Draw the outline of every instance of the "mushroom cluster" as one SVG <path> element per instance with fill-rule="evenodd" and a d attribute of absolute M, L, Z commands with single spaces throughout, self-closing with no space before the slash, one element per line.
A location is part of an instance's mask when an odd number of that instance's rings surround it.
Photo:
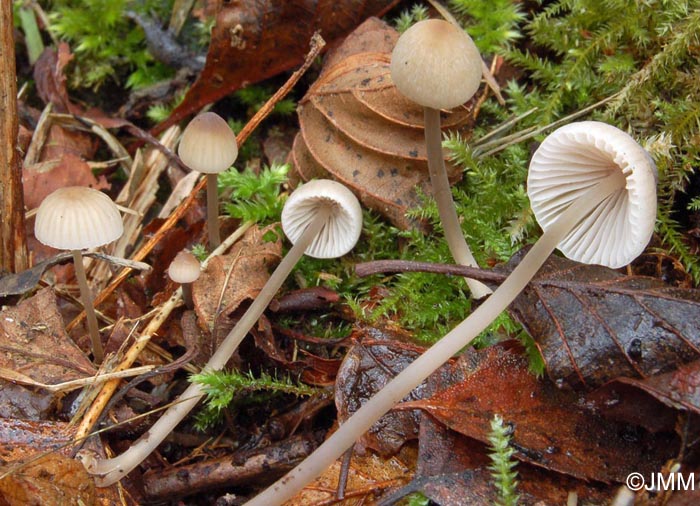
<path fill-rule="evenodd" d="M 249 308 L 222 342 L 203 369 L 210 371 L 223 369 L 235 350 L 261 315 L 303 254 L 318 258 L 332 258 L 339 257 L 349 252 L 359 239 L 362 227 L 362 213 L 360 205 L 353 193 L 341 184 L 330 180 L 314 180 L 296 189 L 287 200 L 282 213 L 282 227 L 293 246 L 282 260 Z M 99 486 L 108 486 L 118 481 L 132 470 L 155 449 L 200 400 L 205 395 L 202 386 L 193 382 L 155 424 L 135 443 L 124 453 L 112 459 L 99 460 L 85 456 L 83 461 L 88 471 L 94 475 Z"/>
<path fill-rule="evenodd" d="M 651 238 L 656 214 L 656 169 L 650 157 L 629 135 L 612 126 L 597 122 L 579 122 L 562 127 L 546 137 L 532 158 L 528 179 L 528 192 L 536 217 L 545 231 L 542 236 L 497 290 L 475 311 L 401 372 L 351 416 L 320 446 L 306 459 L 276 483 L 247 503 L 248 506 L 271 506 L 283 503 L 335 461 L 380 418 L 439 367 L 478 336 L 520 293 L 555 248 L 559 247 L 564 254 L 575 260 L 617 267 L 631 262 L 644 248 Z"/>

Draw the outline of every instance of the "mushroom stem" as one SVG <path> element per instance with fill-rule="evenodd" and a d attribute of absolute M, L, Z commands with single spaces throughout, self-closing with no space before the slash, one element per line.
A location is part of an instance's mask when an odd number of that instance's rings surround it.
<path fill-rule="evenodd" d="M 194 308 L 194 305 L 192 293 L 192 283 L 181 283 L 182 294 L 182 298 L 185 305 L 190 310 Z"/>
<path fill-rule="evenodd" d="M 217 180 L 219 175 L 215 173 L 213 174 L 206 174 L 207 212 L 207 225 L 210 249 L 213 250 L 221 243 L 218 219 L 219 205 Z"/>
<path fill-rule="evenodd" d="M 581 195 L 541 237 L 521 262 L 495 292 L 473 313 L 419 357 L 371 398 L 347 420 L 322 444 L 307 458 L 278 481 L 247 503 L 246 506 L 276 506 L 288 500 L 329 466 L 378 420 L 436 370 L 475 338 L 516 298 L 559 243 L 579 222 L 614 192 L 625 187 L 625 176 L 616 169 L 611 175 L 603 179 Z"/>
<path fill-rule="evenodd" d="M 443 157 L 439 110 L 429 107 L 424 107 L 425 136 L 429 171 L 434 198 L 435 198 L 449 249 L 456 263 L 473 267 L 479 267 L 463 235 L 452 196 Z M 473 297 L 479 299 L 493 292 L 486 285 L 476 280 L 465 278 Z"/>
<path fill-rule="evenodd" d="M 228 361 L 239 344 L 258 320 L 265 309 L 313 240 L 321 231 L 331 212 L 331 205 L 325 205 L 318 210 L 313 219 L 272 274 L 258 295 L 206 364 L 204 370 L 213 371 L 222 369 Z M 96 475 L 95 480 L 98 486 L 105 487 L 115 483 L 125 476 L 146 458 L 165 438 L 191 410 L 195 406 L 205 393 L 199 384 L 192 383 L 154 425 L 122 454 L 114 458 L 101 460 L 86 458 L 84 463 L 89 473 Z"/>
<path fill-rule="evenodd" d="M 92 300 L 92 295 L 88 286 L 86 274 L 83 263 L 83 257 L 80 250 L 71 250 L 73 258 L 75 272 L 81 294 L 81 298 L 86 314 L 86 318 L 91 341 L 94 360 L 98 364 L 102 362 L 104 358 L 104 352 L 100 336 L 98 323 Z"/>

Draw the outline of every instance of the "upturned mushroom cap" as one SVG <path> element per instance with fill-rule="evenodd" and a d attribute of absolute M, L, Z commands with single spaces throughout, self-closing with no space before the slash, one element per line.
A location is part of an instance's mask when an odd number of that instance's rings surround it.
<path fill-rule="evenodd" d="M 79 250 L 97 247 L 111 242 L 119 238 L 123 233 L 123 222 L 116 204 L 105 194 L 97 190 L 86 187 L 65 187 L 54 191 L 43 200 L 38 209 L 35 222 L 35 237 L 42 243 L 51 247 L 64 250 Z"/>
<path fill-rule="evenodd" d="M 533 211 L 538 222 L 545 231 L 579 195 L 614 171 L 621 171 L 626 177 L 626 186 L 610 196 L 590 214 L 581 219 L 574 229 L 557 245 L 564 255 L 576 261 L 618 268 L 628 264 L 644 250 L 653 232 L 656 214 L 656 167 L 647 152 L 628 134 L 608 124 L 592 121 L 583 121 L 561 127 L 548 136 L 533 155 L 528 174 L 528 193 Z"/>
<path fill-rule="evenodd" d="M 169 276 L 175 283 L 191 283 L 195 281 L 200 277 L 201 271 L 200 263 L 197 259 L 191 252 L 183 250 L 177 254 L 169 266 L 168 271 Z"/>
<path fill-rule="evenodd" d="M 202 173 L 213 174 L 222 172 L 229 168 L 235 161 L 238 155 L 238 148 L 235 134 L 220 116 L 212 112 L 206 112 L 198 115 L 188 124 L 182 135 L 178 149 L 178 153 L 183 162 L 191 169 Z"/>
<path fill-rule="evenodd" d="M 482 74 L 482 59 L 474 43 L 467 33 L 447 21 L 436 19 L 417 22 L 400 36 L 392 53 L 390 69 L 392 79 L 399 92 L 420 105 L 437 109 L 451 109 L 468 101 L 478 90 Z"/>
<path fill-rule="evenodd" d="M 352 192 L 340 183 L 330 180 L 312 180 L 296 189 L 287 200 L 282 211 L 281 221 L 283 230 L 291 242 L 295 243 L 313 219 L 316 212 L 323 206 L 330 206 L 331 212 L 325 224 L 306 251 L 306 255 L 316 258 L 333 258 L 341 256 L 350 251 L 358 241 L 362 228 L 362 212 L 360 204 Z"/>

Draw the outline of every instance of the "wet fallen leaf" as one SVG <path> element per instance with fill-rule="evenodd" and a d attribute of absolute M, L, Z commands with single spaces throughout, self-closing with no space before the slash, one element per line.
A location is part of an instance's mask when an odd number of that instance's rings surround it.
<path fill-rule="evenodd" d="M 350 34 L 340 47 L 329 54 L 323 71 L 301 102 L 298 109 L 301 129 L 295 140 L 290 158 L 296 170 L 292 176 L 305 181 L 315 177 L 331 177 L 342 182 L 356 193 L 364 205 L 381 213 L 402 229 L 422 225 L 405 217 L 407 209 L 420 206 L 419 192 L 431 195 L 423 131 L 423 109 L 398 93 L 391 81 L 389 68 L 391 51 L 398 35 L 391 27 L 372 17 Z M 451 130 L 465 127 L 470 119 L 470 108 L 464 107 L 443 114 L 444 127 Z M 448 174 L 452 181 L 459 179 L 461 172 L 447 162 Z"/>
<path fill-rule="evenodd" d="M 528 288 L 510 306 L 511 312 L 536 341 L 546 362 L 548 374 L 557 382 L 579 385 L 596 386 L 619 377 L 639 377 L 644 378 L 666 372 L 700 357 L 700 291 L 668 287 L 656 279 L 637 276 L 626 276 L 607 268 L 576 263 L 564 258 L 553 256 L 547 261 Z M 522 254 L 518 254 L 510 263 L 517 263 Z"/>
<path fill-rule="evenodd" d="M 363 340 L 348 351 L 338 372 L 335 389 L 336 406 L 338 410 L 338 419 L 342 423 L 375 393 L 418 356 L 424 350 L 407 342 L 410 338 L 405 331 L 389 328 L 363 328 Z M 392 411 L 380 419 L 359 441 L 360 446 L 368 447 L 385 455 L 395 453 L 408 440 L 415 439 L 418 435 L 420 413 L 409 411 Z M 424 396 L 425 382 L 409 394 L 408 399 L 420 399 Z"/>
<path fill-rule="evenodd" d="M 189 90 L 182 102 L 165 122 L 157 126 L 154 131 L 159 132 L 209 104 L 248 84 L 260 81 L 300 65 L 308 49 L 309 41 L 314 32 L 319 31 L 328 44 L 344 36 L 369 16 L 380 16 L 396 4 L 399 0 L 373 0 L 369 1 L 351 0 L 292 0 L 281 2 L 270 0 L 234 0 L 223 4 L 217 4 L 216 23 L 213 29 L 205 66 L 199 77 Z"/>
<path fill-rule="evenodd" d="M 84 467 L 79 461 L 57 454 L 51 453 L 36 461 L 29 463 L 18 471 L 0 480 L 0 504 L 11 506 L 62 506 L 68 504 L 82 504 L 90 506 L 95 504 L 95 486 Z"/>
<path fill-rule="evenodd" d="M 642 429 L 608 421 L 582 407 L 576 392 L 557 389 L 552 383 L 536 379 L 528 370 L 527 358 L 498 344 L 478 352 L 469 351 L 459 358 L 453 370 L 451 384 L 443 384 L 441 391 L 429 398 L 402 403 L 398 409 L 422 409 L 453 430 L 487 444 L 491 418 L 499 413 L 506 424 L 513 428 L 512 445 L 516 452 L 516 458 L 543 468 L 586 480 L 595 480 L 605 483 L 622 482 L 630 472 L 650 473 L 656 471 L 677 451 L 678 442 L 672 436 L 656 435 L 652 437 Z"/>

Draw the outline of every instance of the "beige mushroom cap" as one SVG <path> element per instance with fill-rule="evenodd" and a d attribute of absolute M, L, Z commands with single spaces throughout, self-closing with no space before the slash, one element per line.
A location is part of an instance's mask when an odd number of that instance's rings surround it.
<path fill-rule="evenodd" d="M 38 209 L 35 222 L 35 237 L 42 243 L 51 247 L 64 250 L 79 250 L 97 247 L 114 241 L 123 235 L 123 222 L 116 204 L 105 194 L 95 189 L 84 187 L 65 187 L 54 191 L 43 200 Z"/>
<path fill-rule="evenodd" d="M 467 33 L 447 21 L 436 19 L 419 21 L 403 33 L 398 40 L 392 54 L 390 67 L 392 79 L 399 92 L 420 105 L 437 109 L 451 109 L 467 102 L 478 90 L 482 75 L 482 59 L 474 43 Z"/>
<path fill-rule="evenodd" d="M 178 154 L 182 160 L 190 169 L 207 174 L 215 174 L 227 170 L 235 161 L 238 155 L 238 148 L 235 134 L 229 127 L 225 120 L 215 113 L 211 112 L 206 112 L 198 115 L 188 124 L 182 135 L 178 149 Z"/>
<path fill-rule="evenodd" d="M 527 185 L 532 209 L 539 224 L 545 231 L 578 196 L 615 170 L 622 171 L 626 179 L 625 187 L 609 196 L 590 214 L 582 218 L 573 230 L 557 245 L 564 255 L 576 261 L 618 268 L 628 264 L 644 250 L 652 235 L 656 217 L 656 167 L 647 152 L 628 134 L 610 125 L 594 121 L 584 121 L 567 125 L 556 130 L 545 139 L 534 154 L 529 169 Z"/>
<path fill-rule="evenodd" d="M 200 277 L 201 271 L 200 263 L 194 255 L 190 251 L 183 250 L 177 254 L 169 266 L 168 271 L 169 276 L 175 283 L 191 283 L 195 281 Z"/>
<path fill-rule="evenodd" d="M 306 251 L 306 255 L 316 258 L 332 258 L 339 257 L 349 252 L 355 245 L 359 239 L 362 228 L 362 209 L 355 195 L 343 185 L 331 180 L 312 180 L 297 188 L 286 201 L 281 216 L 282 228 L 291 242 L 295 243 L 313 219 L 317 209 L 324 205 L 332 205 L 332 211 L 326 223 Z"/>

